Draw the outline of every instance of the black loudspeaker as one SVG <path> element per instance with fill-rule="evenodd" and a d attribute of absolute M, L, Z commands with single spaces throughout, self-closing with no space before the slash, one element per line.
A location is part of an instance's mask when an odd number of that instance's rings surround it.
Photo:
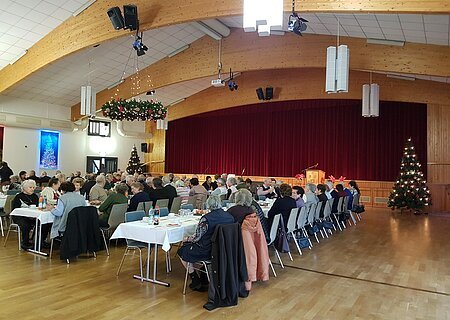
<path fill-rule="evenodd" d="M 114 28 L 114 29 L 119 30 L 124 28 L 124 20 L 121 12 L 119 7 L 111 7 L 107 12 L 108 15 Z"/>
<path fill-rule="evenodd" d="M 256 89 L 256 92 L 259 100 L 264 100 L 264 93 L 262 89 L 263 88 L 260 88 Z"/>
<path fill-rule="evenodd" d="M 133 5 L 125 5 L 123 6 L 124 16 L 124 21 L 125 29 L 136 30 L 139 28 L 138 17 L 137 6 Z"/>
<path fill-rule="evenodd" d="M 147 143 L 141 143 L 141 152 L 146 153 L 148 152 L 148 147 Z"/>
<path fill-rule="evenodd" d="M 273 87 L 269 87 L 271 86 L 267 87 L 266 88 L 266 92 L 265 96 L 266 100 L 270 100 L 273 99 Z"/>

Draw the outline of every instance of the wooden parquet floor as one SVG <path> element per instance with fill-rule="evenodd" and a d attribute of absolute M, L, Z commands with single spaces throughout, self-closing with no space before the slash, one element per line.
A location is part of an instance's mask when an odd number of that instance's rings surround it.
<path fill-rule="evenodd" d="M 292 246 L 294 262 L 289 261 L 288 256 L 282 253 L 285 269 L 275 265 L 278 276 L 265 283 L 255 283 L 248 299 L 240 299 L 238 306 L 208 312 L 202 308 L 208 294 L 189 291 L 186 296 L 181 295 L 184 271 L 177 258 L 172 258 L 173 273 L 165 274 L 163 255 L 160 254 L 159 274 L 161 279 L 172 283 L 170 288 L 140 282 L 131 276 L 138 271 L 138 257 L 128 257 L 120 276 L 116 277 L 115 273 L 125 246 L 112 247 L 110 258 L 103 252 L 98 253 L 97 259 L 80 258 L 69 265 L 57 259 L 49 259 L 18 251 L 15 233 L 10 240 L 6 248 L 0 246 L 0 319 L 274 319 L 450 319 L 450 217 L 402 215 L 383 209 L 368 209 L 361 223 L 316 244 L 312 251 L 304 250 L 303 256 L 299 256 Z"/>

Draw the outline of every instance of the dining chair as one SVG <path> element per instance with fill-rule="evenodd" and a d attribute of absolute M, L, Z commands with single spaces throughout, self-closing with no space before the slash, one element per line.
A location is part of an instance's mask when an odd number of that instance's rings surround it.
<path fill-rule="evenodd" d="M 100 228 L 107 253 L 108 257 L 110 255 L 107 241 L 106 240 L 106 234 L 109 238 L 111 232 L 115 230 L 119 224 L 125 221 L 125 214 L 127 210 L 128 205 L 129 204 L 126 203 L 122 204 L 117 204 L 113 205 L 110 215 L 108 219 L 108 223 L 109 227 L 100 227 Z"/>
<path fill-rule="evenodd" d="M 148 244 L 143 242 L 127 239 L 126 240 L 127 246 L 123 255 L 117 271 L 115 276 L 119 276 L 122 267 L 125 260 L 126 256 L 130 255 L 128 251 L 133 251 L 133 256 L 135 250 L 139 250 L 140 268 L 140 273 L 142 283 L 143 281 L 143 266 L 142 253 L 142 249 L 148 248 Z M 138 210 L 139 211 L 127 212 L 125 214 L 125 222 L 130 222 L 142 220 L 145 215 L 146 215 L 144 211 Z"/>
<path fill-rule="evenodd" d="M 148 212 L 152 207 L 152 201 L 145 201 L 147 202 L 142 202 L 138 203 L 137 210 L 137 211 L 141 211 Z"/>
<path fill-rule="evenodd" d="M 296 240 L 295 231 L 297 230 L 296 225 L 298 215 L 299 211 L 299 208 L 292 208 L 288 219 L 287 226 L 288 234 L 290 234 L 292 239 L 294 240 L 295 244 L 300 255 L 302 255 L 302 253 L 301 249 L 298 244 Z"/>
<path fill-rule="evenodd" d="M 169 199 L 158 199 L 156 202 L 155 207 L 158 206 L 160 208 L 168 208 L 169 203 Z"/>
<path fill-rule="evenodd" d="M 308 216 L 307 206 L 302 206 L 304 207 L 301 207 L 298 215 L 297 224 L 297 228 L 303 235 L 303 236 L 307 238 L 309 243 L 309 250 L 310 248 L 310 251 L 313 246 L 307 231 L 306 228 Z"/>
<path fill-rule="evenodd" d="M 179 211 L 181 207 L 181 203 L 182 199 L 181 197 L 175 197 L 173 200 L 172 205 L 170 209 L 170 211 L 177 214 Z"/>
<path fill-rule="evenodd" d="M 7 195 L 7 197 L 5 201 L 5 204 L 3 209 L 5 214 L 9 216 L 9 225 L 5 240 L 4 241 L 4 247 L 6 247 L 7 241 L 9 237 L 11 231 L 17 233 L 18 237 L 18 247 L 20 251 L 21 249 L 21 232 L 20 227 L 18 224 L 14 223 L 12 217 L 11 218 L 10 214 L 12 211 L 12 202 L 15 197 L 15 195 Z"/>

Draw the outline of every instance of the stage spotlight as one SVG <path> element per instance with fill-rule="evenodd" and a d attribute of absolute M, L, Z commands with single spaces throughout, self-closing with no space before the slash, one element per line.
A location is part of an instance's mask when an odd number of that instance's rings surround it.
<path fill-rule="evenodd" d="M 237 83 L 233 80 L 229 80 L 228 83 L 228 87 L 230 91 L 233 91 L 238 89 L 238 87 Z"/>
<path fill-rule="evenodd" d="M 145 54 L 148 49 L 148 47 L 142 43 L 142 34 L 141 32 L 141 36 L 136 36 L 135 40 L 133 43 L 133 47 L 136 51 L 137 52 L 137 56 L 140 56 L 145 55 Z"/>
<path fill-rule="evenodd" d="M 302 36 L 302 32 L 304 32 L 307 28 L 307 26 L 305 22 L 309 22 L 306 19 L 299 17 L 297 13 L 293 12 L 289 17 L 288 22 L 288 31 L 290 31 L 298 35 Z"/>

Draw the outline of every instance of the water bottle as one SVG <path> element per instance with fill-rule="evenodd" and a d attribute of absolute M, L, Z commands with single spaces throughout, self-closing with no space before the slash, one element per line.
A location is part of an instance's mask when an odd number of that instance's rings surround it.
<path fill-rule="evenodd" d="M 43 197 L 41 196 L 40 195 L 39 200 L 38 207 L 39 209 L 43 209 Z"/>
<path fill-rule="evenodd" d="M 47 199 L 45 195 L 43 198 L 43 203 L 42 208 L 45 209 L 46 209 L 47 201 Z"/>
<path fill-rule="evenodd" d="M 159 225 L 160 215 L 160 211 L 158 206 L 156 206 L 154 212 L 153 222 L 155 222 L 152 224 L 156 225 Z"/>
<path fill-rule="evenodd" d="M 149 210 L 148 217 L 148 224 L 153 225 L 154 214 L 154 210 L 152 208 Z"/>

